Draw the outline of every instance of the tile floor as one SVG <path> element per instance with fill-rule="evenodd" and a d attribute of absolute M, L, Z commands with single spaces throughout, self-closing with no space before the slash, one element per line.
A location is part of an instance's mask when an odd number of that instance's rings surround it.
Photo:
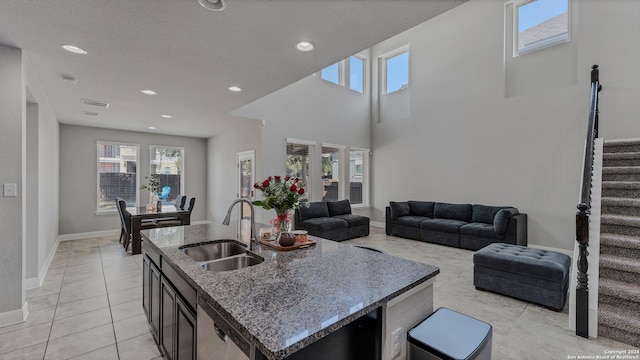
<path fill-rule="evenodd" d="M 116 236 L 61 242 L 42 287 L 26 292 L 30 313 L 25 323 L 0 328 L 0 359 L 128 359 L 143 360 L 160 358 L 160 354 L 148 330 L 141 305 L 142 289 L 142 256 L 125 254 Z M 386 236 L 383 229 L 372 227 L 370 237 L 346 241 L 352 244 L 364 244 L 380 248 L 392 255 L 439 266 L 441 270 L 434 288 L 435 307 L 445 306 L 493 324 L 493 360 L 530 359 L 568 359 L 572 357 L 606 355 L 607 350 L 634 349 L 624 344 L 603 338 L 588 340 L 576 336 L 568 328 L 568 309 L 555 313 L 539 306 L 495 294 L 475 290 L 472 281 L 472 252 L 443 246 Z"/>

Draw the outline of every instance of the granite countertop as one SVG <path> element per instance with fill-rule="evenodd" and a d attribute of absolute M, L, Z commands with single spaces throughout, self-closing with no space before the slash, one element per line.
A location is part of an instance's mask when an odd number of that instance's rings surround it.
<path fill-rule="evenodd" d="M 216 224 L 198 225 L 160 228 L 142 231 L 145 246 L 153 246 L 162 254 L 163 260 L 173 265 L 198 292 L 199 297 L 217 310 L 237 331 L 254 344 L 268 359 L 282 359 L 384 304 L 391 299 L 437 275 L 440 270 L 435 266 L 414 262 L 332 241 L 310 237 L 317 241 L 317 245 L 292 251 L 275 251 L 261 244 L 253 252 L 265 260 L 261 264 L 234 271 L 220 272 L 207 271 L 180 250 L 180 246 L 223 239 L 236 239 L 236 227 Z"/>

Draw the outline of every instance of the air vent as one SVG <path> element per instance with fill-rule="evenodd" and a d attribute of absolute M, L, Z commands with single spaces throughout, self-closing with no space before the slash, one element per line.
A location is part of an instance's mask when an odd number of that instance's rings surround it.
<path fill-rule="evenodd" d="M 107 108 L 109 107 L 109 103 L 101 101 L 96 100 L 86 99 L 82 98 L 84 99 L 81 99 L 82 104 L 86 105 L 95 106 L 103 108 Z"/>
<path fill-rule="evenodd" d="M 98 116 L 98 113 L 97 112 L 83 111 L 83 114 L 89 116 Z"/>

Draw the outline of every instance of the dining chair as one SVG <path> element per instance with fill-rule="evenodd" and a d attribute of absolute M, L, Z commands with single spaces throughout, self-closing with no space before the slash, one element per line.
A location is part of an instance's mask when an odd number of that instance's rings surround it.
<path fill-rule="evenodd" d="M 182 220 L 174 217 L 175 218 L 165 218 L 157 219 L 156 223 L 158 227 L 178 226 L 182 225 Z M 180 209 L 187 210 L 191 213 L 195 203 L 195 197 L 187 198 L 181 195 L 179 195 L 183 197 L 182 201 L 183 207 Z"/>
<path fill-rule="evenodd" d="M 119 241 L 121 244 L 124 240 L 125 235 L 127 234 L 125 226 L 125 224 L 122 212 L 120 205 L 119 205 L 121 200 L 123 201 L 125 200 L 119 197 L 116 197 L 116 207 L 119 215 L 121 226 L 121 231 Z M 126 201 L 125 204 L 126 206 Z"/>
<path fill-rule="evenodd" d="M 121 233 L 121 237 L 125 251 L 128 251 L 129 246 L 132 236 L 132 230 L 131 213 L 127 210 L 126 205 L 126 201 L 120 197 L 117 201 L 123 227 L 123 231 Z M 141 229 L 147 229 L 156 228 L 157 224 L 151 221 L 146 221 L 141 223 Z M 122 233 L 126 234 L 122 240 Z"/>

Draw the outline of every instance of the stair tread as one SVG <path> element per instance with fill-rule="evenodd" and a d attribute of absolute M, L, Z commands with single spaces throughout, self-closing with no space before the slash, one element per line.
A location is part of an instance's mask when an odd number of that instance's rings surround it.
<path fill-rule="evenodd" d="M 599 281 L 599 290 L 601 294 L 632 301 L 640 303 L 640 286 L 632 283 L 618 281 L 613 279 L 601 278 Z"/>
<path fill-rule="evenodd" d="M 609 246 L 613 246 L 634 249 L 640 249 L 640 236 L 636 237 L 634 236 L 618 234 L 606 233 L 602 233 L 600 236 L 601 245 Z"/>
<path fill-rule="evenodd" d="M 608 304 L 599 304 L 598 309 L 598 320 L 599 324 L 603 324 L 612 327 L 635 333 L 640 335 L 640 317 L 638 314 L 631 311 L 626 311 Z"/>
<path fill-rule="evenodd" d="M 612 225 L 618 225 L 634 227 L 640 227 L 640 216 L 632 216 L 612 214 L 601 214 L 601 224 Z"/>
<path fill-rule="evenodd" d="M 636 259 L 622 257 L 614 255 L 604 254 L 600 254 L 600 268 L 607 268 L 622 271 L 635 273 L 640 275 L 640 262 Z"/>
<path fill-rule="evenodd" d="M 616 140 L 612 139 L 610 140 L 605 140 L 603 143 L 603 147 L 612 147 L 625 146 L 629 146 L 640 145 L 640 139 L 628 140 Z"/>
<path fill-rule="evenodd" d="M 601 204 L 604 205 L 627 206 L 630 207 L 640 207 L 640 199 L 636 198 L 620 197 L 602 197 L 601 200 Z"/>
<path fill-rule="evenodd" d="M 640 173 L 640 166 L 603 166 L 602 171 L 603 174 L 619 174 L 636 173 Z"/>
<path fill-rule="evenodd" d="M 602 186 L 603 188 L 614 189 L 640 189 L 640 181 L 604 181 L 602 182 Z"/>
<path fill-rule="evenodd" d="M 640 159 L 640 152 L 612 152 L 610 153 L 603 153 L 603 159 Z"/>

